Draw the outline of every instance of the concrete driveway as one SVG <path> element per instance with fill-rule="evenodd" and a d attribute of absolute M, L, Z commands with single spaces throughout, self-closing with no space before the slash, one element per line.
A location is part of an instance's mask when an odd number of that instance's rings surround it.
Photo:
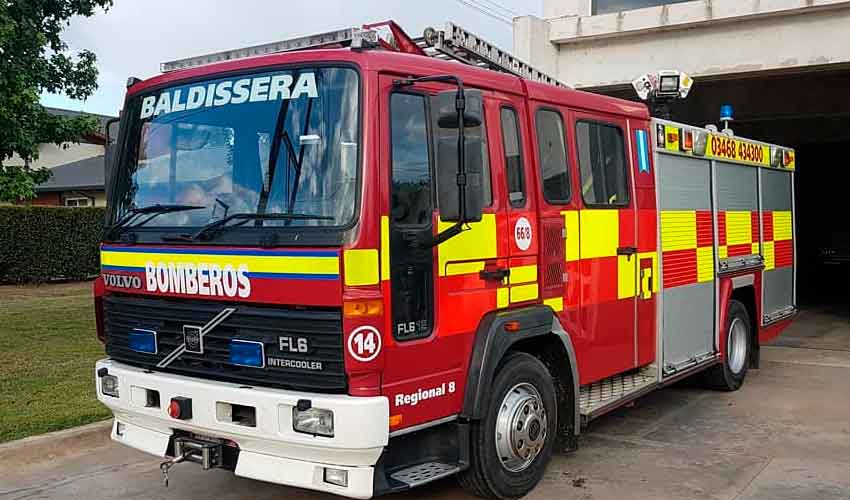
<path fill-rule="evenodd" d="M 534 499 L 765 499 L 850 499 L 850 311 L 804 311 L 791 330 L 775 343 L 762 349 L 762 369 L 750 372 L 745 386 L 736 393 L 709 392 L 685 385 L 662 390 L 637 401 L 635 405 L 594 421 L 582 437 L 578 453 L 554 457 L 542 484 L 528 497 Z M 43 452 L 43 456 L 22 455 L 0 460 L 0 500 L 35 499 L 205 498 L 214 499 L 327 499 L 335 497 L 237 478 L 224 471 L 203 472 L 193 464 L 178 465 L 171 474 L 171 487 L 163 488 L 157 460 L 111 443 L 102 436 L 84 444 Z M 405 494 L 404 498 L 468 498 L 453 480 L 445 480 Z"/>

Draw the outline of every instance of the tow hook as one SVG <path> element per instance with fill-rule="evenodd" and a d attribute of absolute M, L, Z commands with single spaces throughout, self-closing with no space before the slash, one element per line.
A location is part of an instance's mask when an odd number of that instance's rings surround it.
<path fill-rule="evenodd" d="M 200 464 L 204 470 L 222 466 L 222 444 L 208 441 L 183 437 L 174 439 L 174 458 L 161 463 L 159 467 L 162 473 L 165 487 L 169 486 L 169 472 L 172 467 L 179 463 L 186 461 L 194 462 Z"/>

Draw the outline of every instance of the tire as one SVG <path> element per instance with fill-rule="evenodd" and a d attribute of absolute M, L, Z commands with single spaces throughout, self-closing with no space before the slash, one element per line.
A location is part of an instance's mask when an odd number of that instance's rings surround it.
<path fill-rule="evenodd" d="M 557 432 L 557 400 L 553 379 L 545 365 L 535 357 L 524 353 L 511 353 L 502 361 L 492 385 L 491 397 L 484 418 L 473 423 L 470 434 L 470 467 L 458 476 L 460 484 L 469 492 L 480 497 L 507 500 L 520 498 L 533 489 L 540 480 L 551 457 Z M 515 433 L 504 429 L 516 429 Z M 503 431 L 497 434 L 497 428 Z"/>
<path fill-rule="evenodd" d="M 737 300 L 731 300 L 728 307 L 726 328 L 724 337 L 725 355 L 722 363 L 711 368 L 705 374 L 704 380 L 707 386 L 716 390 L 735 391 L 739 389 L 745 380 L 751 357 L 752 337 L 752 329 L 749 315 L 745 306 Z"/>

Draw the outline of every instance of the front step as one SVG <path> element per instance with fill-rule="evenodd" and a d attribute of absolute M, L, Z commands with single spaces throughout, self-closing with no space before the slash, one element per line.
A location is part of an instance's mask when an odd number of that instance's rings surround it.
<path fill-rule="evenodd" d="M 580 388 L 580 396 L 579 400 L 581 417 L 584 424 L 591 420 L 600 416 L 647 393 L 656 388 L 658 384 L 657 369 L 653 364 L 637 370 L 607 378 Z"/>
<path fill-rule="evenodd" d="M 394 472 L 389 476 L 394 480 L 405 484 L 410 488 L 434 481 L 454 474 L 460 471 L 460 466 L 437 462 L 427 462 Z"/>

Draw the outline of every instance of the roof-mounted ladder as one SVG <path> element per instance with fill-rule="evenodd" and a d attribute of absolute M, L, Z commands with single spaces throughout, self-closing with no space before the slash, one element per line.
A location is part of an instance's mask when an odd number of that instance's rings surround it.
<path fill-rule="evenodd" d="M 299 50 L 343 47 L 362 48 L 377 47 L 458 62 L 497 71 L 508 73 L 530 80 L 562 87 L 567 87 L 555 78 L 529 65 L 474 34 L 453 23 L 447 23 L 444 31 L 428 27 L 421 38 L 410 38 L 393 20 L 354 28 L 349 28 L 237 49 L 224 51 L 162 63 L 161 72 L 167 72 L 226 61 Z M 381 37 L 380 31 L 390 31 L 387 36 Z"/>

